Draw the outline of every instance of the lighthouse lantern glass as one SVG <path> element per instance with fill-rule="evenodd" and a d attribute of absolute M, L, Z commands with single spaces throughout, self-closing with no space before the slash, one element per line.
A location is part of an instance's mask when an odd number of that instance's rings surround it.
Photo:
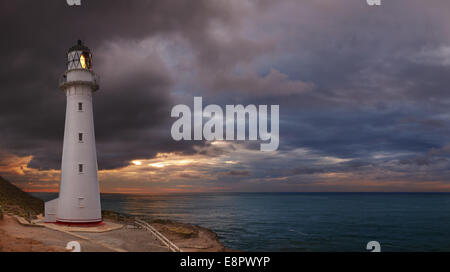
<path fill-rule="evenodd" d="M 80 61 L 82 68 L 86 69 L 87 67 L 86 63 L 86 59 L 83 53 L 80 58 Z"/>
<path fill-rule="evenodd" d="M 89 52 L 83 52 L 80 56 L 79 62 L 80 61 L 81 68 L 86 69 L 90 69 L 92 68 L 91 57 Z"/>

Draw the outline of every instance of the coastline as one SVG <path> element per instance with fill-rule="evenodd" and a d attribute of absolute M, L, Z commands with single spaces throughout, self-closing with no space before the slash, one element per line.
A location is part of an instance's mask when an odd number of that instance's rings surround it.
<path fill-rule="evenodd" d="M 235 252 L 236 250 L 229 249 L 222 244 L 217 234 L 213 231 L 207 228 L 196 225 L 183 223 L 171 220 L 167 220 L 143 218 L 138 218 L 152 225 L 157 231 L 161 233 L 185 252 Z M 107 220 L 111 220 L 114 222 L 122 224 L 133 224 L 138 217 L 111 211 L 103 211 L 102 214 L 103 218 Z"/>
<path fill-rule="evenodd" d="M 82 230 L 78 227 L 76 231 L 58 231 L 54 226 L 47 226 L 40 224 L 30 223 L 24 218 L 14 214 L 6 213 L 0 221 L 0 252 L 64 252 L 68 251 L 65 247 L 68 242 L 75 240 L 82 242 L 83 251 L 90 252 L 107 252 L 111 251 L 124 252 L 166 252 L 171 251 L 161 243 L 153 234 L 138 227 L 134 223 L 135 217 L 110 211 L 105 211 L 104 222 L 107 224 L 121 224 L 122 228 L 101 233 L 90 233 L 89 230 Z M 210 230 L 199 226 L 171 221 L 151 220 L 143 220 L 150 224 L 184 252 L 229 252 L 234 251 L 225 247 L 218 238 L 217 234 Z M 39 216 L 37 220 L 43 217 Z"/>
<path fill-rule="evenodd" d="M 122 225 L 114 230 L 96 234 L 78 229 L 73 231 L 61 230 L 44 224 L 42 214 L 44 202 L 40 199 L 24 192 L 0 176 L 0 251 L 33 252 L 41 252 L 68 251 L 64 248 L 68 242 L 76 239 L 84 241 L 86 251 L 136 251 L 140 252 L 165 251 L 171 251 L 150 232 L 140 227 L 136 222 L 137 217 L 112 211 L 102 211 L 102 216 L 105 223 Z M 214 252 L 235 251 L 225 247 L 220 241 L 217 234 L 211 230 L 200 226 L 168 220 L 154 220 L 150 218 L 138 218 L 149 224 L 183 251 L 188 252 Z"/>

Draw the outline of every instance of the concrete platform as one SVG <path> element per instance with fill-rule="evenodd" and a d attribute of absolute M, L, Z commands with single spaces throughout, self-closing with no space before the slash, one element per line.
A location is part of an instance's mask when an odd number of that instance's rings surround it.
<path fill-rule="evenodd" d="M 107 221 L 103 221 L 103 224 L 99 224 L 94 226 L 86 226 L 68 225 L 53 223 L 42 223 L 45 227 L 56 230 L 74 232 L 81 232 L 98 233 L 107 232 L 120 229 L 123 228 L 124 225 Z"/>
<path fill-rule="evenodd" d="M 24 226 L 35 227 L 45 227 L 51 229 L 60 231 L 73 232 L 87 232 L 96 233 L 107 232 L 120 229 L 124 227 L 124 225 L 109 221 L 103 221 L 102 223 L 95 225 L 84 226 L 80 225 L 68 225 L 56 223 L 45 223 L 40 215 L 37 220 L 30 222 L 23 218 L 18 216 L 13 216 L 16 218 L 17 222 Z"/>

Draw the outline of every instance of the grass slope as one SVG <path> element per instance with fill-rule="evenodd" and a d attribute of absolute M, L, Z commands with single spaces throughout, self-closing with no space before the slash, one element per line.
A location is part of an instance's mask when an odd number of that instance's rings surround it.
<path fill-rule="evenodd" d="M 1 211 L 18 215 L 27 218 L 29 214 L 36 215 L 43 212 L 44 208 L 44 202 L 41 200 L 23 191 L 6 180 L 0 176 L 0 215 Z"/>

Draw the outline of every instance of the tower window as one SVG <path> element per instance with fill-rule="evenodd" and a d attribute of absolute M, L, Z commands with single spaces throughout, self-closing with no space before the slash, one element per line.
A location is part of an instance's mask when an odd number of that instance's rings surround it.
<path fill-rule="evenodd" d="M 79 102 L 78 105 L 78 109 L 79 111 L 83 111 L 83 103 Z"/>
<path fill-rule="evenodd" d="M 78 133 L 78 138 L 79 142 L 83 142 L 83 133 Z"/>
<path fill-rule="evenodd" d="M 84 169 L 83 170 L 84 166 L 83 164 L 79 164 L 78 167 L 78 169 L 79 173 L 83 173 Z"/>
<path fill-rule="evenodd" d="M 85 204 L 84 206 L 84 197 L 80 197 L 78 198 L 79 202 L 79 206 L 80 208 L 84 208 Z"/>

